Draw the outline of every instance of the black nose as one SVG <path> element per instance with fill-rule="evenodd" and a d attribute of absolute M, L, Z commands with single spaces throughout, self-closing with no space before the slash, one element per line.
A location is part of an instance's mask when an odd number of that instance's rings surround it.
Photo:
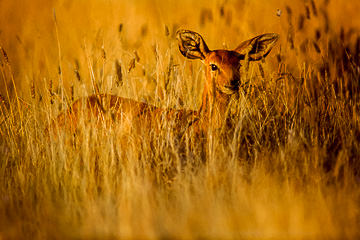
<path fill-rule="evenodd" d="M 223 87 L 217 87 L 217 89 L 221 92 L 229 95 L 234 94 L 239 90 L 240 81 L 239 77 L 236 77 L 232 79 L 228 85 L 224 85 Z"/>
<path fill-rule="evenodd" d="M 240 83 L 240 78 L 239 74 L 235 74 L 234 78 L 230 81 L 230 84 L 231 88 L 233 91 L 237 91 L 239 89 Z"/>

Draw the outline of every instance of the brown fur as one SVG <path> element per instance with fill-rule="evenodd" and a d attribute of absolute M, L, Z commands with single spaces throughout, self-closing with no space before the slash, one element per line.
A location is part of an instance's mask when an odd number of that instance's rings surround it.
<path fill-rule="evenodd" d="M 210 51 L 202 37 L 197 33 L 187 30 L 179 30 L 177 36 L 179 43 L 179 50 L 186 57 L 192 59 L 200 59 L 205 64 L 206 70 L 206 79 L 202 99 L 202 103 L 199 111 L 195 111 L 182 109 L 163 109 L 141 102 L 130 99 L 112 95 L 94 95 L 82 98 L 74 102 L 71 108 L 57 117 L 53 124 L 58 127 L 66 127 L 73 131 L 77 129 L 82 115 L 86 121 L 94 121 L 98 124 L 110 124 L 113 122 L 120 122 L 124 120 L 132 122 L 138 121 L 140 125 L 146 128 L 152 129 L 159 125 L 158 123 L 164 121 L 173 121 L 171 127 L 181 133 L 191 127 L 197 135 L 205 131 L 210 125 L 215 128 L 220 127 L 224 120 L 225 113 L 232 95 L 236 93 L 239 87 L 241 61 L 245 59 L 253 60 L 258 60 L 267 55 L 274 45 L 278 38 L 278 34 L 264 34 L 241 43 L 234 51 L 222 50 L 218 50 Z"/>

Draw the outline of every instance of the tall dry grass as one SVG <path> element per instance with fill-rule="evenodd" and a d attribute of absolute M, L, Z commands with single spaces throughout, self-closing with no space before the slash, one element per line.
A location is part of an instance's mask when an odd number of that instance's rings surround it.
<path fill-rule="evenodd" d="M 360 4 L 334 0 L 316 1 L 230 1 L 101 1 L 14 1 L 0 2 L 0 190 L 0 238 L 9 239 L 119 238 L 148 239 L 166 238 L 189 239 L 194 238 L 217 239 L 342 239 L 359 237 L 360 209 L 359 172 L 360 168 L 359 87 L 360 43 L 358 11 Z M 265 32 L 275 32 L 281 34 L 281 41 L 264 62 L 251 64 L 242 74 L 242 83 L 237 97 L 230 106 L 227 125 L 220 129 L 209 129 L 204 139 L 194 139 L 190 130 L 180 145 L 171 128 L 171 121 L 158 122 L 161 131 L 150 131 L 139 125 L 118 123 L 106 128 L 95 128 L 93 124 L 84 122 L 77 135 L 62 133 L 56 138 L 47 136 L 44 131 L 49 122 L 78 98 L 98 92 L 115 94 L 163 107 L 198 109 L 204 78 L 202 64 L 184 59 L 179 52 L 173 35 L 179 27 L 195 30 L 203 35 L 210 48 L 235 48 L 241 41 Z"/>

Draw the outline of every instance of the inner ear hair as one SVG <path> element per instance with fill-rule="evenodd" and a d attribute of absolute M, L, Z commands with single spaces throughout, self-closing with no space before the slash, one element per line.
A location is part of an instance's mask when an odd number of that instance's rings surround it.
<path fill-rule="evenodd" d="M 248 55 L 249 60 L 254 61 L 259 60 L 267 56 L 276 43 L 279 38 L 279 35 L 274 33 L 266 33 L 268 34 L 263 34 L 243 42 L 234 50 L 238 52 L 238 53 L 245 56 Z"/>
<path fill-rule="evenodd" d="M 190 59 L 200 59 L 202 60 L 206 58 L 206 56 L 210 51 L 200 34 L 197 33 L 189 30 L 178 30 L 177 32 L 177 36 L 179 47 L 179 49 L 183 56 L 184 56 Z"/>

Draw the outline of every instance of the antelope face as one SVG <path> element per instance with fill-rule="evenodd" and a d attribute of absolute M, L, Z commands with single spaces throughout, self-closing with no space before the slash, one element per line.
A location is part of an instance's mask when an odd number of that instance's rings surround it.
<path fill-rule="evenodd" d="M 210 52 L 206 58 L 205 57 L 204 62 L 206 69 L 206 84 L 209 88 L 210 92 L 212 92 L 211 85 L 218 93 L 227 94 L 229 95 L 235 93 L 238 89 L 240 81 L 240 75 L 239 71 L 241 64 L 240 60 L 243 59 L 241 55 L 234 51 L 220 50 L 216 50 Z"/>
<path fill-rule="evenodd" d="M 179 50 L 184 56 L 190 59 L 200 59 L 205 64 L 206 70 L 206 76 L 205 91 L 209 94 L 213 94 L 213 90 L 215 89 L 217 95 L 230 95 L 238 91 L 240 81 L 240 68 L 244 60 L 255 61 L 260 60 L 268 54 L 275 44 L 279 37 L 278 34 L 272 33 L 260 35 L 256 37 L 243 42 L 239 46 L 233 50 L 210 50 L 201 36 L 197 33 L 187 30 L 178 30 L 177 37 L 179 44 Z"/>

